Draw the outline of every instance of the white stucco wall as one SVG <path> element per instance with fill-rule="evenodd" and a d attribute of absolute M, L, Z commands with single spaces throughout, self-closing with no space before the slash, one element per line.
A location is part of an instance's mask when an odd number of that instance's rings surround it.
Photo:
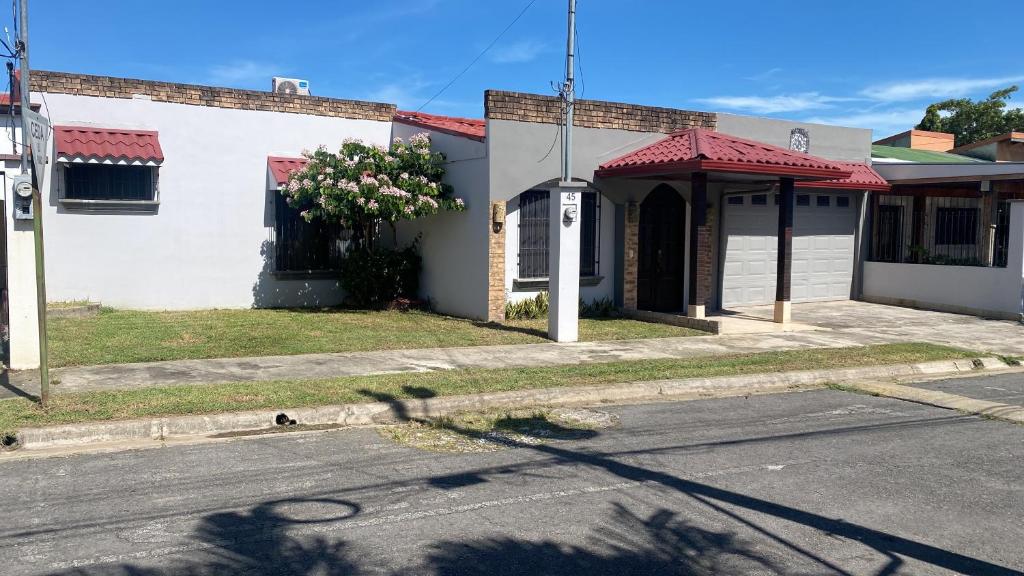
<path fill-rule="evenodd" d="M 463 212 L 443 213 L 409 222 L 400 223 L 398 227 L 398 241 L 403 245 L 410 243 L 419 235 L 423 267 L 420 288 L 421 297 L 429 300 L 434 310 L 446 314 L 482 320 L 487 318 L 488 278 L 488 228 L 490 220 L 490 208 L 488 196 L 488 169 L 485 143 L 477 141 L 395 122 L 392 135 L 406 139 L 417 133 L 428 132 L 431 136 L 432 149 L 446 154 L 446 172 L 445 181 L 453 187 L 455 196 L 464 200 L 467 209 Z"/>
<path fill-rule="evenodd" d="M 115 307 L 145 309 L 187 309 L 225 307 L 327 305 L 339 303 L 341 295 L 335 280 L 275 280 L 269 273 L 266 255 L 273 226 L 273 195 L 267 191 L 267 155 L 293 156 L 322 144 L 334 149 L 346 137 L 360 138 L 372 143 L 387 144 L 391 132 L 390 122 L 345 119 L 311 115 L 229 109 L 154 102 L 144 99 L 117 99 L 47 93 L 47 111 L 53 124 L 88 124 L 103 127 L 157 130 L 165 158 L 159 177 L 160 208 L 156 214 L 70 212 L 59 205 L 57 189 L 49 189 L 45 204 L 48 297 L 51 301 L 88 299 Z M 51 188 L 53 166 L 43 189 Z"/>
<path fill-rule="evenodd" d="M 1008 264 L 1006 268 L 864 262 L 863 296 L 865 300 L 939 310 L 1013 319 L 1019 318 L 1022 311 L 1022 300 L 1024 281 L 1024 202 L 1013 202 L 1011 206 Z"/>

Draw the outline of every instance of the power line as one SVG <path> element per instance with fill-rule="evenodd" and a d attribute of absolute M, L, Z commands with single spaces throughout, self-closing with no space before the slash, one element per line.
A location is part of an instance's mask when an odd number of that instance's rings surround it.
<path fill-rule="evenodd" d="M 522 17 L 527 11 L 537 0 L 530 0 L 513 20 L 459 73 L 422 105 L 415 110 L 419 112 L 443 93 L 461 77 L 487 53 Z"/>

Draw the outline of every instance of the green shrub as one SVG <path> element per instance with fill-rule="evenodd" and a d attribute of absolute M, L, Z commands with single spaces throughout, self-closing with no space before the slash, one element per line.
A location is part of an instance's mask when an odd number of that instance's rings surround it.
<path fill-rule="evenodd" d="M 400 298 L 414 300 L 417 296 L 422 263 L 418 250 L 418 241 L 403 249 L 388 249 L 356 250 L 349 252 L 342 261 L 340 282 L 347 295 L 347 302 L 352 305 L 365 308 L 383 308 Z"/>
<path fill-rule="evenodd" d="M 542 318 L 547 316 L 549 305 L 549 292 L 540 292 L 533 298 L 513 303 L 507 303 L 505 309 L 505 320 L 517 320 Z M 618 309 L 611 298 L 604 298 L 587 303 L 580 299 L 579 304 L 579 316 L 589 318 L 599 318 L 614 317 L 618 315 Z"/>
<path fill-rule="evenodd" d="M 604 298 L 585 303 L 581 298 L 579 304 L 579 313 L 580 317 L 595 318 L 603 318 L 614 317 L 618 315 L 618 308 L 614 303 L 613 298 Z"/>
<path fill-rule="evenodd" d="M 511 302 L 506 303 L 505 312 L 505 316 L 506 320 L 511 320 L 534 319 L 547 316 L 549 304 L 549 297 L 547 292 L 540 292 L 534 298 L 528 299 L 513 303 Z"/>

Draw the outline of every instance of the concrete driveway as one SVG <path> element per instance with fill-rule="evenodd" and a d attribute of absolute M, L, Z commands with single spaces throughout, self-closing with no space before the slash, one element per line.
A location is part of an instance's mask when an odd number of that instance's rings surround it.
<path fill-rule="evenodd" d="M 809 327 L 839 332 L 854 338 L 862 337 L 866 340 L 881 340 L 893 342 L 930 342 L 1007 355 L 1024 356 L 1024 325 L 1016 321 L 992 320 L 957 314 L 921 310 L 856 301 L 796 303 L 792 308 L 792 318 L 795 325 L 805 329 Z M 759 319 L 769 323 L 772 316 L 772 306 L 744 307 L 728 311 L 729 316 L 740 319 Z"/>

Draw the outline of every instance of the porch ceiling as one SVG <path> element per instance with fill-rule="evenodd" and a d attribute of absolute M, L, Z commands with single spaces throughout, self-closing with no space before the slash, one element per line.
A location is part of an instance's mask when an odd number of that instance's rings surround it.
<path fill-rule="evenodd" d="M 759 177 L 770 176 L 774 179 L 784 177 L 805 180 L 839 180 L 848 178 L 853 174 L 853 170 L 839 163 L 798 152 L 701 128 L 694 128 L 676 132 L 657 142 L 602 164 L 595 173 L 596 177 L 685 178 L 696 172 L 716 174 L 719 180 L 751 180 L 750 176 Z"/>

